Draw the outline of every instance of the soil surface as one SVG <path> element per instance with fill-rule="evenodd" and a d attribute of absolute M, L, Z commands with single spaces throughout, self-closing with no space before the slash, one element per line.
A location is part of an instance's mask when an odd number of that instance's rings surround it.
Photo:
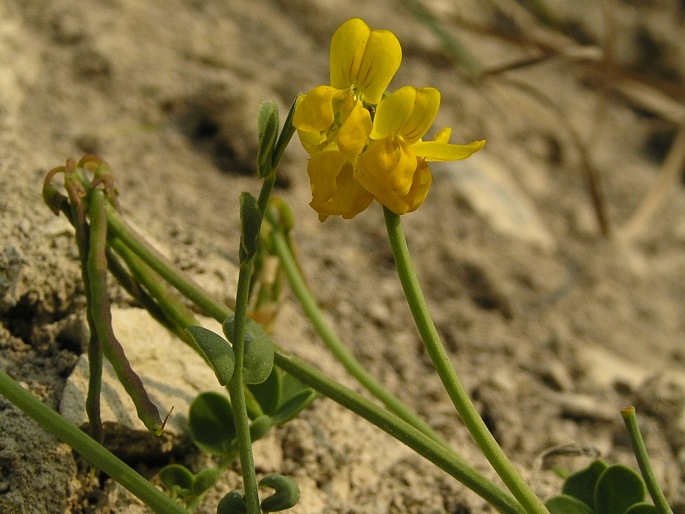
<path fill-rule="evenodd" d="M 450 41 L 457 37 L 487 73 L 475 81 L 449 50 L 444 37 L 423 23 L 409 3 L 389 0 L 336 2 L 325 0 L 168 0 L 160 3 L 131 0 L 3 0 L 0 11 L 0 366 L 51 407 L 58 409 L 66 380 L 84 349 L 80 334 L 84 300 L 72 228 L 46 208 L 39 193 L 47 170 L 90 152 L 99 153 L 114 168 L 125 218 L 168 249 L 174 261 L 190 275 L 225 296 L 235 276 L 227 276 L 223 262 L 238 260 L 238 194 L 260 188 L 255 176 L 256 114 L 260 101 L 277 100 L 284 114 L 297 94 L 328 81 L 328 41 L 339 24 L 355 15 L 396 33 L 404 48 L 403 64 L 390 87 L 433 85 L 443 92 L 436 128 L 453 126 L 453 141 L 488 140 L 484 151 L 466 162 L 434 166 L 434 185 L 424 205 L 402 221 L 434 318 L 455 366 L 496 438 L 542 497 L 553 495 L 562 483 L 551 467 L 580 468 L 588 457 L 541 458 L 547 449 L 570 444 L 635 467 L 618 410 L 636 404 L 657 475 L 676 512 L 685 512 L 685 421 L 681 413 L 685 404 L 685 193 L 680 177 L 685 139 L 675 135 L 685 119 L 685 5 L 677 0 L 549 1 L 554 19 L 545 23 L 512 0 L 425 1 L 424 6 Z M 295 236 L 303 268 L 324 310 L 351 351 L 400 397 L 411 405 L 480 471 L 495 476 L 458 419 L 420 343 L 394 269 L 380 207 L 376 204 L 353 220 L 330 219 L 322 224 L 311 207 L 305 155 L 295 138 L 283 161 L 277 194 L 289 202 L 295 214 Z M 319 399 L 302 415 L 256 444 L 258 473 L 278 471 L 296 478 L 303 497 L 292 513 L 491 513 L 484 501 L 380 431 L 327 399 Z M 0 397 L 0 511 L 13 514 L 147 512 L 140 503 L 106 477 L 91 477 L 84 462 Z M 286 297 L 273 333 L 279 343 L 347 384 L 356 387 L 322 345 L 292 297 Z M 197 469 L 207 460 L 185 446 L 163 458 L 140 458 L 131 464 L 151 479 L 162 464 L 177 460 Z M 209 513 L 222 495 L 240 483 L 236 466 L 226 471 L 198 512 Z M 603 236 L 587 178 L 594 177 L 609 237 Z M 136 307 L 122 291 L 112 286 L 112 301 L 119 309 Z M 665 185 L 645 216 L 636 217 L 659 180 Z"/>

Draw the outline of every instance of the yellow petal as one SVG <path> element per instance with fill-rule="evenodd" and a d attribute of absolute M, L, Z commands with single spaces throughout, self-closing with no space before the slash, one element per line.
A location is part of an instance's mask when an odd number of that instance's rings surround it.
<path fill-rule="evenodd" d="M 482 148 L 485 144 L 485 140 L 480 140 L 464 145 L 460 145 L 448 144 L 437 141 L 416 142 L 412 147 L 417 156 L 423 157 L 427 162 L 450 161 L 462 160 L 468 157 Z"/>
<path fill-rule="evenodd" d="M 408 121 L 412 113 L 416 98 L 416 89 L 410 86 L 405 86 L 390 94 L 379 103 L 374 117 L 373 126 L 370 136 L 372 139 L 379 140 L 398 134 L 400 130 Z"/>
<path fill-rule="evenodd" d="M 372 125 L 370 114 L 368 110 L 362 106 L 358 101 L 344 121 L 338 132 L 336 140 L 339 149 L 350 158 L 353 159 L 359 155 L 366 145 Z"/>
<path fill-rule="evenodd" d="M 409 193 L 412 183 L 413 176 L 417 165 L 417 159 L 410 146 L 399 140 L 384 139 L 379 141 L 373 141 L 361 155 L 358 161 L 355 176 L 361 185 L 375 196 L 378 201 L 386 206 L 385 198 L 400 197 Z"/>
<path fill-rule="evenodd" d="M 295 112 L 293 116 L 293 126 L 298 129 L 309 132 L 314 132 L 323 131 L 329 128 L 334 121 L 333 98 L 339 91 L 333 87 L 322 85 L 315 88 L 301 98 L 296 105 Z"/>
<path fill-rule="evenodd" d="M 353 164 L 342 153 L 334 150 L 316 153 L 309 161 L 308 170 L 312 191 L 312 200 L 310 205 L 319 215 L 319 219 L 323 222 L 329 215 L 340 215 L 346 218 L 352 218 L 367 208 L 373 200 L 373 196 L 360 185 L 353 177 Z"/>
<path fill-rule="evenodd" d="M 307 170 L 310 180 L 313 198 L 312 202 L 318 204 L 328 201 L 335 193 L 337 189 L 336 179 L 347 159 L 343 154 L 335 150 L 317 152 L 312 155 L 308 163 Z"/>
<path fill-rule="evenodd" d="M 400 129 L 399 133 L 407 143 L 413 144 L 418 141 L 430 128 L 437 114 L 440 104 L 441 94 L 436 88 L 426 88 L 416 89 L 415 101 L 409 118 L 405 124 Z"/>
<path fill-rule="evenodd" d="M 397 38 L 392 32 L 385 30 L 375 30 L 370 35 L 355 81 L 359 90 L 363 95 L 366 102 L 373 105 L 378 104 L 399 67 L 402 59 L 402 53 L 400 44 Z"/>
<path fill-rule="evenodd" d="M 401 199 L 407 206 L 407 212 L 412 212 L 418 208 L 423 202 L 427 196 L 432 182 L 432 174 L 426 162 L 422 159 L 418 159 L 418 164 L 414 176 L 412 186 L 409 193 Z M 400 215 L 404 213 L 396 213 Z"/>
<path fill-rule="evenodd" d="M 297 131 L 301 143 L 304 149 L 311 155 L 324 149 L 327 144 L 326 133 L 319 131 L 309 132 L 297 129 Z"/>
<path fill-rule="evenodd" d="M 339 89 L 349 89 L 356 81 L 361 63 L 372 31 L 365 22 L 358 18 L 353 18 L 342 24 L 336 31 L 332 37 L 330 51 L 330 82 L 333 87 Z"/>
<path fill-rule="evenodd" d="M 449 143 L 449 140 L 451 136 L 451 128 L 449 127 L 445 127 L 438 132 L 435 137 L 435 141 L 438 142 L 445 143 Z"/>

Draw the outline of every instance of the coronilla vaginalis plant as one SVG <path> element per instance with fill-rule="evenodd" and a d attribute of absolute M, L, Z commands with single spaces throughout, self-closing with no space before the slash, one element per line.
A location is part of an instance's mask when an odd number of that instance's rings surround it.
<path fill-rule="evenodd" d="M 623 412 L 642 476 L 623 466 L 609 466 L 600 460 L 568 478 L 561 493 L 543 502 L 518 473 L 484 423 L 453 368 L 430 315 L 407 247 L 401 217 L 418 209 L 426 201 L 432 182 L 430 162 L 463 160 L 484 147 L 482 140 L 464 144 L 450 144 L 451 128 L 443 128 L 428 138 L 442 99 L 437 88 L 406 85 L 387 91 L 402 61 L 401 45 L 393 32 L 373 29 L 356 17 L 342 24 L 333 35 L 330 48 L 330 81 L 296 98 L 282 126 L 276 104 L 267 102 L 259 108 L 257 168 L 262 187 L 258 198 L 243 192 L 239 201 L 241 232 L 235 247 L 240 270 L 234 311 L 215 300 L 159 254 L 125 222 L 118 206 L 113 172 L 102 158 L 90 155 L 49 171 L 43 187 L 43 199 L 55 214 L 64 214 L 74 226 L 87 302 L 86 319 L 91 330 L 88 348 L 90 380 L 86 404 L 90 434 L 86 434 L 47 408 L 0 369 L 0 392 L 44 427 L 159 513 L 193 512 L 221 472 L 238 457 L 244 486 L 225 494 L 217 506 L 217 514 L 277 512 L 293 507 L 300 497 L 294 479 L 276 473 L 257 479 L 252 444 L 275 426 L 288 422 L 320 396 L 329 398 L 387 432 L 485 499 L 494 509 L 503 514 L 638 514 L 667 513 L 671 511 L 655 481 L 631 408 Z M 382 207 L 388 238 L 402 287 L 427 352 L 461 420 L 502 481 L 504 488 L 477 471 L 415 412 L 374 377 L 356 360 L 326 321 L 296 259 L 292 237 L 294 218 L 286 203 L 271 196 L 279 163 L 295 132 L 309 156 L 307 168 L 312 194 L 311 206 L 322 222 L 332 215 L 350 219 L 377 202 Z M 162 469 L 158 477 L 165 493 L 102 447 L 103 427 L 100 418 L 100 394 L 103 356 L 111 362 L 147 429 L 159 435 L 166 423 L 129 361 L 112 328 L 107 286 L 111 275 L 159 322 L 200 354 L 228 394 L 204 393 L 194 400 L 189 413 L 189 435 L 200 449 L 216 457 L 217 466 L 195 473 L 176 463 Z M 343 366 L 378 402 L 372 402 L 279 347 L 267 332 L 286 280 L 320 337 Z M 222 323 L 223 335 L 201 327 L 187 303 Z M 654 503 L 645 502 L 647 490 Z"/>

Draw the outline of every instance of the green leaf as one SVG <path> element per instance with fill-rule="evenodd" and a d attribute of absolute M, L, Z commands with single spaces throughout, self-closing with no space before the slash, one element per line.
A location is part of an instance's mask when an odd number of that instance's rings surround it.
<path fill-rule="evenodd" d="M 296 482 L 292 479 L 283 475 L 273 474 L 264 477 L 259 483 L 259 487 L 269 487 L 275 490 L 274 494 L 264 499 L 260 505 L 261 509 L 265 512 L 274 512 L 289 509 L 296 505 L 300 497 L 300 492 Z"/>
<path fill-rule="evenodd" d="M 199 496 L 203 494 L 216 483 L 220 474 L 219 468 L 207 468 L 202 470 L 194 477 L 191 489 L 193 496 Z"/>
<path fill-rule="evenodd" d="M 267 380 L 273 368 L 274 358 L 274 348 L 270 338 L 260 325 L 248 317 L 245 321 L 244 380 L 245 384 L 259 384 Z M 234 344 L 234 333 L 235 321 L 234 316 L 230 316 L 223 324 L 224 335 Z"/>
<path fill-rule="evenodd" d="M 232 449 L 232 444 L 236 436 L 232 410 L 229 400 L 224 396 L 215 392 L 206 392 L 198 395 L 192 403 L 190 409 L 188 423 L 190 435 L 193 441 L 202 451 L 215 455 L 223 456 L 229 454 Z"/>
<path fill-rule="evenodd" d="M 217 514 L 247 514 L 247 509 L 244 498 L 244 492 L 241 490 L 233 490 L 225 495 L 220 501 L 217 507 Z"/>
<path fill-rule="evenodd" d="M 159 472 L 159 478 L 162 485 L 166 490 L 173 491 L 180 496 L 185 496 L 190 493 L 193 481 L 193 475 L 188 469 L 181 465 L 177 464 L 174 464 L 163 467 Z"/>
<path fill-rule="evenodd" d="M 636 472 L 626 466 L 617 464 L 607 468 L 600 476 L 595 489 L 595 511 L 602 514 L 625 514 L 626 510 L 633 505 L 644 501 L 646 492 L 646 488 L 642 479 Z"/>
<path fill-rule="evenodd" d="M 277 410 L 282 398 L 282 385 L 281 372 L 274 366 L 267 380 L 259 384 L 250 384 L 248 387 L 253 396 L 260 406 L 264 414 L 272 415 Z"/>
<path fill-rule="evenodd" d="M 247 192 L 243 192 L 240 196 L 241 241 L 240 256 L 240 264 L 242 264 L 255 255 L 257 251 L 259 235 L 262 218 L 257 200 L 254 196 Z"/>
<path fill-rule="evenodd" d="M 272 158 L 272 167 L 276 168 L 295 131 L 295 128 L 292 123 L 296 106 L 302 95 L 298 95 L 291 106 L 278 139 L 278 140 L 274 146 L 274 150 Z"/>
<path fill-rule="evenodd" d="M 260 178 L 265 178 L 273 171 L 272 164 L 272 157 L 276 140 L 278 133 L 279 117 L 278 106 L 276 102 L 265 102 L 260 105 L 258 116 L 258 136 L 259 140 L 257 154 L 257 164 L 258 174 Z"/>
<path fill-rule="evenodd" d="M 199 326 L 190 326 L 185 329 L 203 354 L 206 360 L 212 368 L 221 386 L 225 386 L 230 380 L 233 374 L 235 365 L 235 356 L 233 350 L 227 341 L 217 334 L 212 331 Z"/>
<path fill-rule="evenodd" d="M 252 442 L 256 441 L 264 437 L 269 431 L 273 424 L 270 416 L 266 415 L 262 415 L 255 419 L 249 426 L 250 438 Z"/>
<path fill-rule="evenodd" d="M 574 497 L 563 494 L 551 498 L 546 501 L 545 505 L 551 514 L 593 514 L 593 510 L 585 503 Z"/>
<path fill-rule="evenodd" d="M 282 376 L 282 402 L 286 401 L 298 394 L 303 390 L 307 389 L 311 389 L 294 376 L 288 373 L 284 372 Z"/>
<path fill-rule="evenodd" d="M 319 394 L 311 388 L 308 388 L 300 391 L 283 403 L 272 417 L 272 421 L 273 425 L 281 425 L 292 419 L 313 402 Z"/>
<path fill-rule="evenodd" d="M 650 503 L 646 502 L 643 502 L 632 505 L 624 514 L 659 514 L 659 509 L 654 505 Z"/>
<path fill-rule="evenodd" d="M 595 460 L 586 468 L 570 475 L 566 480 L 562 488 L 562 494 L 571 496 L 585 503 L 590 507 L 594 507 L 595 490 L 597 482 L 600 476 L 607 468 L 607 464 L 600 460 Z"/>

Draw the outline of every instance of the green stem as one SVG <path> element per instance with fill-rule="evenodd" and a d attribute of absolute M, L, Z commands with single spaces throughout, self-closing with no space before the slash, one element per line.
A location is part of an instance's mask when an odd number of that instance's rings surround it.
<path fill-rule="evenodd" d="M 492 482 L 474 470 L 453 451 L 447 449 L 392 414 L 378 407 L 368 400 L 325 376 L 312 367 L 276 346 L 276 364 L 306 384 L 395 437 L 477 493 L 503 514 L 519 514 L 523 512 L 515 500 Z M 222 322 L 233 313 L 226 305 L 215 301 L 197 285 L 188 280 L 156 251 L 151 251 L 145 242 L 137 240 L 138 236 L 125 224 L 121 221 L 117 212 L 113 209 L 108 211 L 109 227 L 142 259 L 166 280 L 201 309 L 209 313 L 217 322 Z"/>
<path fill-rule="evenodd" d="M 467 428 L 483 453 L 500 477 L 528 514 L 548 514 L 548 510 L 520 475 L 490 432 L 470 399 L 467 392 L 452 365 L 431 317 L 413 266 L 401 224 L 400 216 L 384 207 L 385 222 L 399 277 L 416 324 L 434 366 L 449 396 Z"/>
<path fill-rule="evenodd" d="M 248 514 L 260 514 L 258 488 L 255 471 L 244 390 L 244 353 L 245 319 L 247 315 L 247 309 L 252 260 L 248 259 L 245 263 L 241 264 L 239 274 L 236 299 L 236 309 L 235 314 L 233 348 L 235 356 L 235 369 L 228 386 L 233 408 L 235 426 L 242 471 L 246 505 Z"/>
<path fill-rule="evenodd" d="M 387 389 L 374 377 L 363 366 L 344 345 L 335 332 L 327 322 L 318 306 L 316 300 L 307 286 L 288 244 L 282 232 L 275 227 L 271 236 L 275 252 L 279 258 L 294 293 L 311 322 L 328 348 L 343 366 L 357 381 L 386 406 L 394 414 L 444 446 L 448 446 L 441 436 L 427 424 L 403 402 Z"/>
<path fill-rule="evenodd" d="M 106 223 L 96 223 L 93 234 L 86 221 L 86 206 L 84 200 L 86 193 L 76 176 L 71 166 L 65 169 L 65 185 L 70 201 L 61 203 L 75 229 L 75 235 L 80 258 L 81 273 L 86 299 L 86 317 L 90 333 L 87 350 L 89 370 L 88 389 L 86 395 L 85 407 L 89 425 L 90 434 L 97 442 L 102 443 L 104 439 L 104 432 L 101 417 L 101 389 L 103 362 L 102 345 L 97 333 L 96 324 L 93 314 L 94 307 L 92 295 L 91 280 L 97 280 L 96 276 L 90 277 L 93 254 L 90 247 L 90 240 L 92 236 L 95 242 L 100 239 L 98 231 L 106 230 Z"/>
<path fill-rule="evenodd" d="M 632 447 L 642 475 L 653 502 L 660 514 L 674 514 L 666 499 L 656 479 L 637 421 L 635 408 L 631 406 L 621 410 L 621 414 L 627 429 L 631 442 Z"/>
<path fill-rule="evenodd" d="M 152 508 L 154 512 L 161 514 L 186 514 L 186 511 L 130 467 L 56 412 L 51 409 L 23 388 L 7 374 L 4 370 L 0 369 L 0 393 L 47 431 L 63 442 L 67 444 L 89 461 Z"/>
<path fill-rule="evenodd" d="M 89 327 L 89 339 L 87 351 L 89 371 L 88 386 L 86 397 L 86 410 L 89 423 L 89 431 L 94 440 L 102 444 L 104 440 L 104 431 L 101 416 L 101 397 L 103 362 L 103 351 L 101 342 L 96 329 L 95 317 L 92 311 L 94 307 L 93 290 L 97 290 L 98 286 L 91 283 L 99 279 L 96 273 L 91 276 L 96 265 L 94 261 L 98 260 L 97 251 L 97 241 L 102 240 L 103 231 L 106 238 L 106 220 L 96 218 L 95 222 L 91 221 L 90 228 L 84 223 L 76 227 L 77 231 L 81 230 L 89 234 L 82 239 L 89 242 L 81 249 L 85 254 L 81 261 L 82 269 L 82 276 L 86 299 L 86 316 Z"/>
<path fill-rule="evenodd" d="M 113 332 L 112 319 L 107 286 L 107 260 L 106 256 L 107 238 L 107 228 L 105 206 L 106 201 L 104 190 L 97 188 L 91 192 L 88 212 L 91 220 L 91 233 L 87 263 L 88 311 L 93 323 L 102 351 L 112 365 L 119 380 L 134 403 L 139 418 L 151 432 L 160 435 L 163 430 L 164 425 L 157 408 L 148 395 L 141 380 L 130 365 L 123 348 Z"/>
<path fill-rule="evenodd" d="M 235 356 L 235 369 L 228 386 L 233 408 L 237 442 L 240 456 L 246 505 L 248 514 L 260 514 L 258 488 L 255 471 L 244 387 L 244 368 L 245 330 L 250 291 L 250 284 L 253 266 L 254 254 L 241 257 L 236 297 L 236 304 L 234 320 L 233 348 Z M 259 232 L 271 192 L 275 183 L 276 174 L 275 169 L 264 179 L 257 204 L 259 208 L 258 222 L 256 226 L 256 234 L 250 234 L 259 242 Z M 243 227 L 242 233 L 245 234 L 247 229 Z M 241 256 L 243 251 L 241 237 Z"/>
<path fill-rule="evenodd" d="M 184 296 L 199 307 L 213 318 L 223 321 L 231 311 L 223 304 L 202 293 L 201 287 L 188 278 L 155 249 L 144 241 L 142 237 L 131 227 L 123 221 L 114 207 L 108 204 L 106 210 L 109 231 L 117 237 L 145 262 L 164 278 Z"/>
<path fill-rule="evenodd" d="M 522 510 L 514 498 L 472 468 L 460 457 L 455 453 L 395 415 L 379 407 L 369 400 L 338 383 L 326 375 L 308 365 L 296 357 L 277 347 L 275 358 L 275 364 L 307 385 L 373 424 L 409 447 L 479 495 L 503 514 L 522 514 Z"/>
<path fill-rule="evenodd" d="M 195 350 L 199 351 L 184 329 L 192 325 L 198 325 L 198 321 L 193 314 L 179 299 L 172 294 L 167 285 L 160 276 L 141 259 L 125 244 L 118 237 L 109 237 L 109 243 L 111 248 L 123 259 L 136 282 L 142 286 L 164 315 L 163 321 L 169 324 L 169 329 Z"/>

